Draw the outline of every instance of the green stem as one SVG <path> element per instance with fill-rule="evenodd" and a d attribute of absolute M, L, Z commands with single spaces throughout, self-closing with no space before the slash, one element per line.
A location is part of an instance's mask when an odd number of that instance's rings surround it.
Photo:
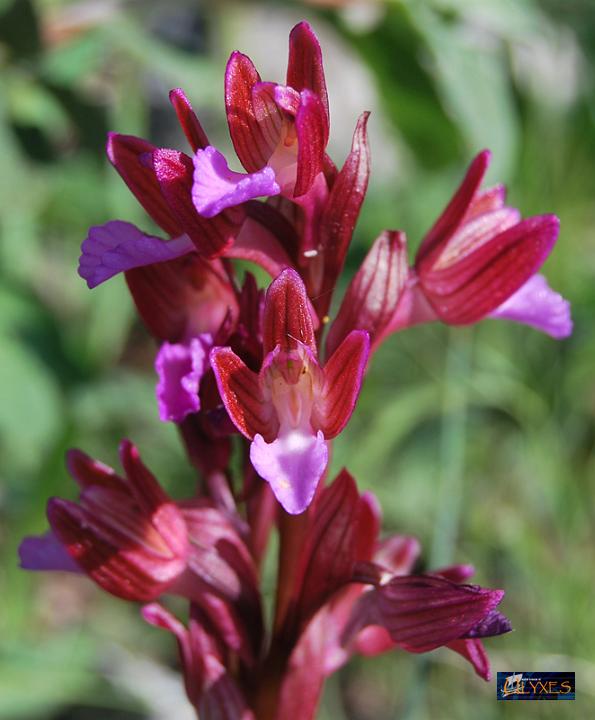
<path fill-rule="evenodd" d="M 429 567 L 433 569 L 453 562 L 454 554 L 460 522 L 463 494 L 467 415 L 467 381 L 470 370 L 472 345 L 470 331 L 456 329 L 451 331 L 447 352 L 440 438 L 440 455 L 435 526 L 429 560 Z"/>
<path fill-rule="evenodd" d="M 472 336 L 469 330 L 454 329 L 450 331 L 446 356 L 441 420 L 438 475 L 435 516 L 435 524 L 429 558 L 429 569 L 435 569 L 452 563 L 459 529 L 463 495 L 467 414 L 467 380 L 471 368 Z M 428 657 L 420 656 L 417 660 L 403 714 L 403 720 L 420 720 L 428 716 L 425 689 L 429 668 Z"/>

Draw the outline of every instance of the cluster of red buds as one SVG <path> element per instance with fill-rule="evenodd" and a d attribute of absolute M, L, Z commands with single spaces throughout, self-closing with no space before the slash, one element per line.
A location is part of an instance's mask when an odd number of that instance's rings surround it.
<path fill-rule="evenodd" d="M 124 600 L 141 603 L 145 621 L 171 631 L 177 640 L 188 698 L 202 719 L 307 720 L 315 716 L 325 678 L 356 654 L 375 655 L 397 648 L 417 654 L 445 646 L 464 656 L 485 680 L 491 673 L 481 639 L 509 631 L 510 623 L 497 609 L 504 592 L 467 583 L 474 568 L 458 565 L 415 575 L 419 543 L 407 535 L 380 538 L 380 507 L 372 493 L 360 493 L 347 469 L 331 481 L 326 477 L 332 439 L 344 429 L 354 410 L 372 354 L 388 337 L 415 324 L 437 321 L 464 326 L 492 316 L 529 324 L 559 339 L 572 331 L 568 303 L 536 274 L 555 244 L 560 224 L 551 214 L 522 219 L 518 210 L 507 205 L 504 187 L 480 188 L 490 157 L 486 150 L 476 157 L 450 202 L 423 240 L 411 267 L 403 232 L 386 231 L 376 238 L 332 319 L 331 303 L 366 192 L 370 168 L 366 112 L 358 119 L 350 152 L 339 170 L 327 154 L 329 108 L 320 46 L 308 23 L 301 22 L 290 34 L 286 85 L 262 80 L 248 56 L 234 52 L 225 74 L 225 102 L 232 143 L 245 172 L 231 171 L 224 156 L 209 141 L 183 91 L 174 89 L 169 96 L 192 153 L 158 147 L 134 136 L 110 134 L 107 155 L 135 197 L 168 238 L 155 237 L 119 219 L 91 229 L 83 244 L 79 272 L 91 288 L 122 271 L 141 319 L 156 342 L 157 406 L 161 420 L 176 423 L 199 483 L 193 500 L 175 501 L 166 494 L 129 440 L 120 443 L 122 474 L 76 450 L 68 455 L 68 470 L 81 489 L 79 502 L 55 498 L 48 502 L 49 532 L 21 543 L 23 568 L 84 573 L 106 591 Z M 274 615 L 269 628 L 264 620 L 260 573 L 273 529 L 279 532 L 279 557 Z M 248 272 L 240 283 L 234 258 L 257 264 L 273 278 L 265 293 Z M 189 601 L 188 617 L 179 620 L 165 605 L 172 594 Z"/>

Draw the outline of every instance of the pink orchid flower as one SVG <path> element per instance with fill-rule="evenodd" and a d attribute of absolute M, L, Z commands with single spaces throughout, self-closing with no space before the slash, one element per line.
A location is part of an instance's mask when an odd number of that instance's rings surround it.
<path fill-rule="evenodd" d="M 322 368 L 318 362 L 311 307 L 302 280 L 294 270 L 286 269 L 270 286 L 265 300 L 263 351 L 265 356 L 259 375 L 250 370 L 230 348 L 215 348 L 211 353 L 211 363 L 216 376 L 221 397 L 232 420 L 241 433 L 252 440 L 250 455 L 251 461 L 258 473 L 269 482 L 276 497 L 288 513 L 299 514 L 308 507 L 328 462 L 327 441 L 340 433 L 352 414 L 360 389 L 368 354 L 369 344 L 367 332 L 355 331 L 347 337 Z"/>
<path fill-rule="evenodd" d="M 469 325 L 487 317 L 507 319 L 530 325 L 558 339 L 568 337 L 572 330 L 569 303 L 549 287 L 545 278 L 537 273 L 554 247 L 559 231 L 559 220 L 553 215 L 534 216 L 523 220 L 518 210 L 507 205 L 505 188 L 500 185 L 481 191 L 480 186 L 489 164 L 490 152 L 484 151 L 474 159 L 461 185 L 440 217 L 421 243 L 412 269 L 408 267 L 405 234 L 385 231 L 376 241 L 350 285 L 329 334 L 327 347 L 330 352 L 352 328 L 367 329 L 374 349 L 391 333 L 420 323 L 438 320 L 451 325 Z"/>

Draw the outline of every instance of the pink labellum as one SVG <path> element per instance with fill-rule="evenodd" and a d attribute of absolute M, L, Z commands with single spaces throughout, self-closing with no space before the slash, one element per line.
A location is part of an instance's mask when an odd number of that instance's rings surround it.
<path fill-rule="evenodd" d="M 250 459 L 254 467 L 262 478 L 268 481 L 275 496 L 286 511 L 291 514 L 300 514 L 310 505 L 319 481 L 323 474 L 328 462 L 328 448 L 322 432 L 318 431 L 316 435 L 296 429 L 282 429 L 273 443 L 267 443 L 260 434 L 255 436 L 250 449 Z"/>
<path fill-rule="evenodd" d="M 558 293 L 550 288 L 544 276 L 537 274 L 532 277 L 502 304 L 489 314 L 489 317 L 509 320 L 532 326 L 556 339 L 563 339 L 571 335 L 573 327 L 571 316 L 570 303 Z"/>
<path fill-rule="evenodd" d="M 221 255 L 233 242 L 240 228 L 245 216 L 241 208 L 226 212 L 211 220 L 207 220 L 198 213 L 194 201 L 193 176 L 196 177 L 192 159 L 183 153 L 174 150 L 158 149 L 153 152 L 152 158 L 155 174 L 163 194 L 184 231 L 194 243 L 196 251 L 201 255 L 211 258 Z M 207 151 L 198 150 L 197 154 Z"/>
<path fill-rule="evenodd" d="M 89 288 L 93 288 L 117 274 L 130 269 L 174 259 L 191 252 L 194 248 L 190 239 L 184 235 L 167 242 L 153 236 L 146 235 L 130 223 L 114 220 L 100 226 L 91 226 L 87 237 L 81 246 L 78 273 L 86 281 Z"/>
<path fill-rule="evenodd" d="M 62 571 L 74 573 L 82 573 L 81 569 L 72 558 L 63 545 L 57 538 L 52 531 L 48 531 L 42 536 L 28 536 L 21 541 L 18 550 L 21 568 L 26 570 L 41 571 Z"/>
<path fill-rule="evenodd" d="M 208 366 L 208 351 L 212 343 L 211 335 L 204 335 L 184 344 L 173 344 L 166 342 L 161 345 L 155 361 L 155 368 L 159 378 L 156 390 L 160 419 L 165 422 L 170 421 L 180 423 L 188 414 L 196 412 L 200 409 L 199 391 L 200 381 Z"/>
<path fill-rule="evenodd" d="M 224 157 L 216 148 L 210 146 L 202 150 L 197 150 L 194 159 L 194 181 L 192 189 L 192 200 L 198 213 L 204 217 L 211 218 L 219 214 L 225 209 L 239 205 L 249 200 L 264 196 L 277 195 L 281 191 L 275 179 L 275 173 L 273 169 L 267 166 L 258 171 L 248 174 L 237 173 L 230 170 Z"/>

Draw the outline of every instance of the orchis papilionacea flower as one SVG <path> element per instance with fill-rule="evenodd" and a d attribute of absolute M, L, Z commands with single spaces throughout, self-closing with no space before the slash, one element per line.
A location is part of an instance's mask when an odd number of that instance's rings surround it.
<path fill-rule="evenodd" d="M 369 351 L 369 340 L 366 331 L 354 330 L 348 335 L 322 368 L 318 363 L 312 310 L 302 281 L 295 271 L 287 269 L 269 286 L 264 307 L 263 347 L 264 359 L 259 375 L 249 369 L 230 348 L 215 348 L 210 355 L 223 402 L 232 420 L 240 432 L 251 439 L 250 460 L 260 476 L 269 482 L 276 497 L 287 512 L 298 515 L 308 507 L 328 462 L 327 441 L 338 435 L 348 422 L 358 397 Z"/>
<path fill-rule="evenodd" d="M 351 148 L 339 171 L 326 153 L 330 123 L 321 49 L 309 24 L 300 22 L 290 33 L 288 69 L 283 83 L 262 80 L 248 56 L 233 52 L 225 73 L 226 115 L 232 142 L 244 172 L 235 172 L 208 139 L 184 92 L 174 89 L 169 96 L 192 153 L 157 147 L 140 138 L 110 133 L 107 150 L 110 161 L 166 238 L 157 237 L 119 219 L 91 228 L 82 246 L 79 273 L 92 288 L 122 271 L 141 320 L 156 343 L 157 411 L 162 420 L 176 423 L 197 479 L 194 496 L 180 503 L 167 495 L 128 440 L 121 444 L 122 475 L 77 450 L 69 452 L 67 467 L 81 489 L 78 502 L 55 498 L 48 503 L 49 533 L 23 540 L 20 551 L 23 568 L 80 573 L 122 600 L 145 603 L 141 612 L 148 624 L 168 630 L 176 637 L 188 698 L 202 720 L 314 720 L 324 681 L 354 654 L 374 655 L 394 649 L 420 654 L 445 646 L 467 659 L 481 678 L 490 679 L 490 665 L 481 639 L 508 632 L 511 623 L 497 610 L 504 592 L 467 583 L 474 568 L 461 564 L 421 574 L 414 572 L 420 549 L 415 538 L 397 535 L 380 539 L 380 508 L 372 493 L 361 494 L 346 469 L 329 485 L 326 479 L 332 441 L 345 427 L 355 409 L 371 351 L 396 332 L 426 321 L 466 326 L 491 316 L 529 324 L 559 339 L 571 332 L 569 304 L 537 273 L 557 241 L 559 222 L 552 214 L 522 219 L 519 211 L 507 205 L 503 186 L 480 188 L 490 159 L 487 150 L 476 156 L 458 190 L 422 242 L 410 267 L 404 233 L 391 229 L 380 234 L 354 276 L 332 323 L 328 314 L 367 188 L 370 170 L 366 111 L 358 119 Z M 273 528 L 279 532 L 279 555 L 274 615 L 270 628 L 264 624 L 259 572 Z M 233 260 L 249 260 L 264 269 L 273 280 L 265 291 L 248 272 L 241 281 Z M 179 619 L 162 603 L 171 594 L 188 602 L 187 618 Z"/>
<path fill-rule="evenodd" d="M 104 590 L 124 600 L 147 602 L 168 594 L 182 596 L 198 605 L 219 629 L 223 637 L 236 651 L 253 655 L 261 623 L 259 598 L 255 565 L 238 528 L 230 518 L 206 499 L 177 504 L 169 498 L 143 463 L 135 446 L 124 440 L 119 449 L 125 476 L 120 476 L 109 467 L 76 450 L 69 451 L 67 462 L 70 473 L 81 489 L 79 503 L 54 497 L 48 502 L 47 514 L 51 530 L 45 536 L 28 538 L 20 546 L 21 567 L 32 570 L 63 570 L 86 574 Z"/>
<path fill-rule="evenodd" d="M 416 324 L 438 320 L 451 325 L 469 325 L 487 317 L 507 319 L 530 325 L 558 339 L 568 337 L 572 330 L 569 303 L 549 287 L 544 277 L 536 274 L 554 247 L 559 231 L 559 220 L 551 214 L 522 219 L 518 210 L 506 205 L 506 190 L 500 185 L 482 191 L 480 186 L 489 164 L 490 153 L 484 150 L 473 161 L 461 185 L 440 217 L 422 241 L 413 267 L 408 267 L 406 240 L 402 232 L 385 232 L 377 239 L 350 285 L 338 314 L 329 332 L 327 348 L 330 352 L 353 327 L 368 329 L 374 348 L 391 333 Z"/>

